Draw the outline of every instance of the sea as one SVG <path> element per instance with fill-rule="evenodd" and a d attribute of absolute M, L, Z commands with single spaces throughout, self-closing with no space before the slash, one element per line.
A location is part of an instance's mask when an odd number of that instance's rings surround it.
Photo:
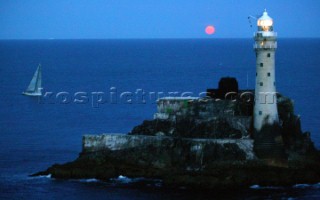
<path fill-rule="evenodd" d="M 229 191 L 194 191 L 188 188 L 170 189 L 162 187 L 161 180 L 150 181 L 145 185 L 139 187 L 132 183 L 138 181 L 124 175 L 112 180 L 99 181 L 94 179 L 74 180 L 62 180 L 54 179 L 49 176 L 37 177 L 28 177 L 33 173 L 44 170 L 56 163 L 64 163 L 76 159 L 81 151 L 83 134 L 118 133 L 123 135 L 145 120 L 153 119 L 153 115 L 156 111 L 156 99 L 165 96 L 200 96 L 209 88 L 217 88 L 220 77 L 236 77 L 241 89 L 253 89 L 255 84 L 255 53 L 253 49 L 253 39 L 143 39 L 107 40 L 0 40 L 0 199 L 320 199 L 320 183 L 311 185 L 299 182 L 292 186 L 282 187 L 254 185 L 246 189 Z M 296 113 L 301 117 L 303 131 L 310 131 L 316 147 L 320 149 L 320 83 L 320 39 L 289 39 L 279 38 L 276 54 L 276 86 L 278 92 L 293 99 Z M 29 97 L 21 94 L 28 86 L 39 63 L 42 67 L 42 77 L 43 97 Z"/>

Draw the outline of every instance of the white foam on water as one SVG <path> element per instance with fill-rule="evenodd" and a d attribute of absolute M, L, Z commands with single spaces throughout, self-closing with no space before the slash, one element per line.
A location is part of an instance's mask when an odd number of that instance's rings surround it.
<path fill-rule="evenodd" d="M 278 189 L 282 189 L 282 187 L 270 186 L 263 186 L 257 185 L 253 185 L 249 187 L 251 188 L 249 189 L 270 189 L 274 190 Z"/>
<path fill-rule="evenodd" d="M 262 188 L 258 185 L 254 185 L 250 186 L 250 189 L 257 189 Z"/>
<path fill-rule="evenodd" d="M 320 182 L 318 183 L 313 185 L 313 188 L 320 189 Z"/>
<path fill-rule="evenodd" d="M 316 183 L 318 184 L 296 184 L 292 186 L 292 188 L 301 189 L 309 188 L 320 189 L 320 183 Z M 253 185 L 249 187 L 251 188 L 249 189 L 283 189 L 284 187 L 268 186 Z"/>
<path fill-rule="evenodd" d="M 319 189 L 320 187 L 320 183 L 315 183 L 317 184 L 297 184 L 292 187 L 295 188 L 301 188 L 299 189 L 310 188 Z"/>
<path fill-rule="evenodd" d="M 113 181 L 120 183 L 129 183 L 133 182 L 133 179 L 127 177 L 122 175 L 120 175 L 116 178 L 110 179 Z"/>
<path fill-rule="evenodd" d="M 35 176 L 34 178 L 49 178 L 49 179 L 53 176 L 50 174 L 46 175 Z"/>
<path fill-rule="evenodd" d="M 147 186 L 151 186 L 160 187 L 162 186 L 162 180 L 158 179 L 150 179 L 142 177 L 132 178 L 127 177 L 122 175 L 121 175 L 116 178 L 112 178 L 109 180 L 116 184 L 127 184 L 136 183 L 144 181 L 148 181 Z"/>
<path fill-rule="evenodd" d="M 307 188 L 313 186 L 309 184 L 297 184 L 292 187 L 294 188 Z"/>
<path fill-rule="evenodd" d="M 83 182 L 90 183 L 99 182 L 99 180 L 94 178 L 90 178 L 92 179 L 81 179 L 78 181 Z"/>

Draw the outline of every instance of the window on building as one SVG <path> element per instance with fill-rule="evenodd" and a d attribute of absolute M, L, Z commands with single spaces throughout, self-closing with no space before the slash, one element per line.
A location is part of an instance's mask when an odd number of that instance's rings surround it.
<path fill-rule="evenodd" d="M 276 85 L 275 81 L 274 84 L 273 82 L 274 86 Z"/>
<path fill-rule="evenodd" d="M 259 115 L 262 115 L 262 111 L 259 111 Z"/>
<path fill-rule="evenodd" d="M 267 57 L 271 57 L 271 54 L 269 53 L 268 52 Z"/>
<path fill-rule="evenodd" d="M 256 75 L 257 77 L 257 72 Z"/>
<path fill-rule="evenodd" d="M 263 67 L 263 63 L 260 63 L 260 67 Z"/>
<path fill-rule="evenodd" d="M 269 78 L 271 74 L 269 71 L 267 75 Z"/>
<path fill-rule="evenodd" d="M 263 86 L 263 82 L 260 82 L 260 86 Z"/>

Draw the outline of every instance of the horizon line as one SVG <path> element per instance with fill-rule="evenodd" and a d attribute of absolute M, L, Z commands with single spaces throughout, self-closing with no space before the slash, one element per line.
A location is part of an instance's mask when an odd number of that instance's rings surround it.
<path fill-rule="evenodd" d="M 195 37 L 193 38 L 0 38 L 0 41 L 9 40 L 204 40 L 227 39 L 252 39 L 253 37 L 210 37 L 202 38 L 204 37 Z M 278 37 L 278 39 L 320 39 L 320 37 Z"/>

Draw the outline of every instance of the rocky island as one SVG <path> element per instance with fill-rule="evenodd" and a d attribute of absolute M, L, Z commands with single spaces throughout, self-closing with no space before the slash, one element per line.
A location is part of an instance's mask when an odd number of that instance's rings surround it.
<path fill-rule="evenodd" d="M 133 178 L 161 179 L 163 187 L 184 187 L 196 189 L 219 189 L 248 187 L 255 184 L 269 186 L 280 185 L 284 186 L 302 183 L 316 183 L 320 181 L 320 152 L 315 148 L 310 136 L 310 132 L 302 132 L 300 119 L 294 112 L 293 100 L 275 91 L 275 51 L 277 47 L 276 34 L 273 30 L 273 22 L 266 12 L 257 21 L 258 30 L 255 34 L 256 70 L 256 85 L 254 90 L 239 90 L 237 79 L 229 77 L 222 78 L 217 89 L 207 89 L 207 97 L 167 97 L 158 99 L 156 112 L 153 120 L 146 120 L 134 128 L 127 134 L 115 134 L 87 135 L 83 136 L 82 151 L 76 160 L 65 164 L 56 164 L 44 171 L 36 173 L 32 176 L 51 174 L 53 178 L 70 179 L 96 178 L 100 180 L 107 181 L 122 175 Z"/>
<path fill-rule="evenodd" d="M 217 92 L 224 96 L 232 91 L 233 99 L 220 99 L 208 96 L 207 98 L 175 98 L 171 97 L 158 100 L 158 111 L 154 116 L 154 120 L 147 120 L 137 126 L 128 134 L 115 134 L 87 135 L 83 136 L 83 146 L 79 158 L 72 162 L 60 165 L 56 164 L 44 171 L 33 175 L 46 175 L 51 174 L 53 178 L 71 179 L 95 178 L 105 181 L 123 175 L 133 178 L 143 178 L 161 179 L 166 187 L 185 187 L 215 189 L 231 187 L 247 187 L 254 184 L 265 185 L 293 185 L 299 183 L 317 183 L 320 179 L 320 153 L 316 149 L 311 141 L 309 132 L 302 132 L 299 119 L 294 113 L 294 106 L 290 99 L 279 94 L 277 96 L 277 106 L 281 123 L 279 127 L 266 126 L 263 131 L 272 136 L 266 137 L 271 144 L 266 147 L 267 153 L 260 154 L 261 150 L 255 148 L 255 139 L 252 116 L 253 104 L 250 97 L 240 98 L 240 92 L 228 87 L 237 81 L 232 78 L 222 78 Z M 269 130 L 278 131 L 281 135 L 281 152 L 274 148 L 278 135 Z"/>

